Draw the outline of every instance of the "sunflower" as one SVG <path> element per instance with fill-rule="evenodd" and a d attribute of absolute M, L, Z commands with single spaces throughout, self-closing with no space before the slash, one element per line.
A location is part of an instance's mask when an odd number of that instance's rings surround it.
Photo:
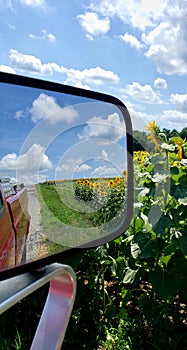
<path fill-rule="evenodd" d="M 159 152 L 161 149 L 161 147 L 160 147 L 157 135 L 159 132 L 160 131 L 158 126 L 156 125 L 155 121 L 151 121 L 151 123 L 150 121 L 146 127 L 146 131 L 147 129 L 150 133 L 151 134 L 147 137 L 154 143 L 155 147 L 154 148 L 155 152 Z"/>
<path fill-rule="evenodd" d="M 122 174 L 124 178 L 125 177 L 127 176 L 127 170 L 123 170 Z"/>
<path fill-rule="evenodd" d="M 117 184 L 120 184 L 122 180 L 121 177 L 117 176 L 116 176 L 115 180 Z"/>
<path fill-rule="evenodd" d="M 114 187 L 115 185 L 115 181 L 113 180 L 109 180 L 108 183 L 109 188 L 110 187 Z"/>

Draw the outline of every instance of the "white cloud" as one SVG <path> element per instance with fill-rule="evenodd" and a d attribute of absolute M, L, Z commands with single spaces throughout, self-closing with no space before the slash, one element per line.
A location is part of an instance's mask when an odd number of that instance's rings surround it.
<path fill-rule="evenodd" d="M 38 97 L 38 98 L 33 101 L 31 109 L 29 111 L 31 115 L 31 119 L 33 122 L 37 122 L 42 119 L 46 119 L 51 123 L 53 124 L 63 120 L 67 122 L 67 123 L 71 123 L 74 119 L 78 117 L 78 113 L 72 106 L 60 107 L 53 96 L 49 96 L 43 93 L 41 93 Z"/>
<path fill-rule="evenodd" d="M 166 0 L 138 0 L 140 1 L 134 0 L 129 1 L 117 0 L 99 0 L 91 3 L 90 8 L 95 11 L 100 13 L 104 16 L 108 16 L 110 18 L 117 16 L 122 22 L 126 24 L 130 24 L 132 27 L 137 28 L 143 31 L 148 27 L 153 26 L 160 18 L 166 5 Z"/>
<path fill-rule="evenodd" d="M 0 161 L 0 171 L 18 171 L 20 176 L 21 175 L 23 171 L 25 174 L 30 174 L 34 172 L 45 171 L 53 168 L 53 166 L 47 155 L 43 152 L 45 151 L 44 147 L 38 144 L 33 144 L 30 148 L 25 154 L 17 155 L 14 153 L 8 154 L 3 157 Z"/>
<path fill-rule="evenodd" d="M 39 171 L 43 171 L 54 168 L 53 167 L 53 166 L 47 155 L 43 152 L 45 151 L 44 147 L 38 144 L 33 144 L 30 148 L 27 153 L 19 156 L 18 159 L 18 165 L 19 169 L 23 170 L 27 172 L 31 172 L 41 170 Z"/>
<path fill-rule="evenodd" d="M 1 0 L 0 3 L 0 5 L 4 5 L 10 10 L 15 13 L 12 3 L 12 0 Z"/>
<path fill-rule="evenodd" d="M 133 131 L 134 130 L 138 130 L 145 131 L 145 127 L 150 121 L 155 120 L 155 115 L 147 114 L 149 113 L 142 112 L 132 107 L 128 107 L 128 108 L 132 122 Z"/>
<path fill-rule="evenodd" d="M 23 175 L 22 173 L 20 178 L 19 176 L 19 182 L 21 182 L 25 184 L 26 186 L 28 185 L 41 183 L 46 181 L 47 179 L 48 181 L 48 175 L 46 174 L 41 173 L 37 174 L 32 174 L 32 176 L 28 175 L 23 173 Z"/>
<path fill-rule="evenodd" d="M 87 38 L 93 40 L 93 37 L 99 35 L 103 35 L 107 33 L 110 29 L 110 22 L 108 18 L 103 19 L 99 19 L 98 14 L 93 12 L 87 12 L 83 15 L 78 15 L 77 17 L 82 27 L 89 36 Z"/>
<path fill-rule="evenodd" d="M 173 104 L 177 105 L 177 106 L 180 110 L 181 111 L 187 113 L 187 94 L 171 94 L 170 98 L 170 102 Z"/>
<path fill-rule="evenodd" d="M 102 150 L 100 154 L 100 156 L 96 157 L 95 156 L 95 161 L 99 161 L 104 160 L 108 161 L 109 159 L 108 152 L 107 154 L 106 150 Z"/>
<path fill-rule="evenodd" d="M 19 0 L 21 4 L 25 6 L 38 7 L 44 7 L 46 4 L 45 0 Z"/>
<path fill-rule="evenodd" d="M 153 114 L 146 113 L 145 110 L 144 106 L 137 104 L 133 103 L 126 99 L 126 96 L 124 100 L 122 97 L 122 100 L 127 108 L 128 108 L 129 113 L 131 118 L 133 130 L 138 130 L 145 131 L 145 126 L 151 121 L 156 119 L 156 116 Z"/>
<path fill-rule="evenodd" d="M 92 176 L 96 176 L 100 177 L 105 176 L 115 176 L 119 174 L 119 170 L 118 172 L 117 169 L 113 167 L 107 167 L 105 164 L 104 166 L 100 166 L 96 168 L 95 169 L 91 174 Z"/>
<path fill-rule="evenodd" d="M 82 71 L 75 69 L 71 68 L 64 71 L 67 76 L 65 83 L 66 84 L 72 85 L 80 87 L 80 85 L 89 88 L 92 84 L 98 87 L 104 84 L 111 84 L 111 85 L 119 83 L 119 79 L 118 75 L 111 71 L 108 71 L 103 69 L 99 67 L 94 67 L 96 68 L 85 69 Z"/>
<path fill-rule="evenodd" d="M 142 41 L 147 47 L 145 55 L 155 63 L 159 73 L 171 75 L 175 74 L 180 75 L 185 75 L 187 72 L 187 25 L 186 27 L 187 11 L 186 0 L 182 0 L 178 1 L 174 0 L 133 0 L 129 1 L 115 0 L 97 0 L 91 2 L 90 9 L 110 19 L 116 17 L 120 19 L 124 23 L 132 27 L 142 31 Z M 139 43 L 132 38 L 126 36 L 126 40 L 130 44 L 138 47 Z"/>
<path fill-rule="evenodd" d="M 143 34 L 142 38 L 149 47 L 146 56 L 152 59 L 155 63 L 159 72 L 170 75 L 175 74 L 182 75 L 187 73 L 187 53 L 186 49 L 187 43 L 187 33 L 186 20 L 187 12 L 186 1 L 182 0 L 179 3 L 174 0 L 169 0 L 171 1 L 167 1 L 167 5 L 162 15 L 162 19 L 158 25 L 151 31 L 147 35 Z"/>
<path fill-rule="evenodd" d="M 186 47 L 187 42 L 182 33 L 182 29 L 180 25 L 173 27 L 171 23 L 162 23 L 146 37 L 146 42 L 150 46 L 148 50 L 145 55 L 150 58 L 156 63 L 158 71 L 161 73 L 170 75 L 175 74 L 182 75 L 187 73 L 187 57 L 186 50 L 185 45 Z"/>
<path fill-rule="evenodd" d="M 154 86 L 158 89 L 167 89 L 167 83 L 165 79 L 161 78 L 157 78 L 154 82 Z"/>
<path fill-rule="evenodd" d="M 30 33 L 29 36 L 31 39 L 40 40 L 44 38 L 39 36 L 38 36 L 34 34 Z"/>
<path fill-rule="evenodd" d="M 82 133 L 78 135 L 78 136 L 80 140 L 84 140 L 94 138 L 98 138 L 106 142 L 118 141 L 125 136 L 125 127 L 124 122 L 120 120 L 118 113 L 114 113 L 108 116 L 107 120 L 101 117 L 96 117 L 96 116 L 87 121 L 88 125 L 84 128 Z"/>
<path fill-rule="evenodd" d="M 0 65 L 0 71 L 3 72 L 14 74 L 16 74 L 16 72 L 12 67 L 4 65 Z"/>
<path fill-rule="evenodd" d="M 118 75 L 111 71 L 102 69 L 102 68 L 97 66 L 96 68 L 85 69 L 81 71 L 77 69 L 70 68 L 66 68 L 57 64 L 53 62 L 51 63 L 47 63 L 43 64 L 40 59 L 32 55 L 23 54 L 14 49 L 10 49 L 9 56 L 11 64 L 15 69 L 21 72 L 29 72 L 33 74 L 42 75 L 53 75 L 54 72 L 62 73 L 66 75 L 67 77 L 63 83 L 66 84 L 88 89 L 93 85 L 97 87 L 106 84 L 113 86 L 113 85 L 118 83 L 120 79 Z"/>
<path fill-rule="evenodd" d="M 12 154 L 8 154 L 3 157 L 0 161 L 0 168 L 1 172 L 3 170 L 15 170 L 17 167 L 17 155 L 14 153 L 10 153 Z"/>
<path fill-rule="evenodd" d="M 91 168 L 89 165 L 85 164 L 80 164 L 82 165 L 78 166 L 77 167 L 75 170 L 75 172 L 79 172 L 86 171 L 90 170 Z"/>
<path fill-rule="evenodd" d="M 171 129 L 175 128 L 180 131 L 183 128 L 187 125 L 187 113 L 179 112 L 181 111 L 171 110 L 164 110 L 161 117 L 162 123 L 163 121 L 166 126 L 167 124 L 167 128 L 171 128 Z"/>
<path fill-rule="evenodd" d="M 48 33 L 44 28 L 42 31 L 43 35 L 41 36 L 36 35 L 31 33 L 29 35 L 30 38 L 36 40 L 44 40 L 46 39 L 50 41 L 50 42 L 54 42 L 56 39 L 55 35 L 51 33 Z"/>
<path fill-rule="evenodd" d="M 11 64 L 14 68 L 22 72 L 31 72 L 35 74 L 48 75 L 52 75 L 55 71 L 58 72 L 64 72 L 64 68 L 59 66 L 55 63 L 51 63 L 43 64 L 42 63 L 40 59 L 32 55 L 29 55 L 23 54 L 14 49 L 10 49 L 9 56 Z"/>
<path fill-rule="evenodd" d="M 55 170 L 59 173 L 60 172 L 64 173 L 64 172 L 68 173 L 72 175 L 72 170 L 73 172 L 77 169 L 75 168 L 79 169 L 78 168 L 83 162 L 82 158 L 70 158 L 64 161 L 64 159 L 63 158 L 62 163 L 57 166 Z"/>
<path fill-rule="evenodd" d="M 14 30 L 15 30 L 16 27 L 14 27 L 16 26 L 11 24 L 7 22 L 6 22 L 9 28 L 9 29 Z"/>
<path fill-rule="evenodd" d="M 145 46 L 134 36 L 126 32 L 124 35 L 121 35 L 119 36 L 120 40 L 121 40 L 128 44 L 133 48 L 135 48 L 139 50 Z"/>
<path fill-rule="evenodd" d="M 15 119 L 22 119 L 20 118 L 26 119 L 28 115 L 28 110 L 27 109 L 25 110 L 20 110 L 15 113 Z"/>
<path fill-rule="evenodd" d="M 88 34 L 84 35 L 86 36 L 88 40 L 93 41 L 94 39 L 92 35 Z"/>
<path fill-rule="evenodd" d="M 155 120 L 157 125 L 158 125 L 162 128 L 165 127 L 169 129 L 174 129 L 174 128 L 180 131 L 183 128 L 187 125 L 187 113 L 185 113 L 175 110 L 165 110 L 161 112 L 163 113 L 150 114 L 143 111 L 144 112 L 141 111 L 139 106 L 133 105 L 127 101 L 124 101 L 127 107 L 130 114 L 132 125 L 133 130 L 138 130 L 145 131 L 145 128 L 149 122 Z"/>
<path fill-rule="evenodd" d="M 133 83 L 128 85 L 126 91 L 126 92 L 136 100 L 140 100 L 139 101 L 151 104 L 158 104 L 162 103 L 159 97 L 153 90 L 151 86 L 146 84 L 147 85 L 142 85 L 137 82 L 133 82 Z"/>
<path fill-rule="evenodd" d="M 105 160 L 108 160 L 109 159 L 108 156 L 107 152 L 104 150 L 102 150 L 101 154 L 101 158 Z"/>
<path fill-rule="evenodd" d="M 47 33 L 46 36 L 50 42 L 54 42 L 56 39 L 56 37 L 51 33 Z"/>

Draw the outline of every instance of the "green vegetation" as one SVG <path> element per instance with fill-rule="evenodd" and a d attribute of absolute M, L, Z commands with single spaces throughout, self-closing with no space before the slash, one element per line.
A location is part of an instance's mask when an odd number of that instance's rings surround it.
<path fill-rule="evenodd" d="M 41 222 L 43 237 L 44 255 L 51 247 L 50 251 L 57 252 L 68 247 L 73 247 L 84 243 L 101 237 L 107 234 L 121 222 L 126 208 L 126 174 L 115 178 L 91 179 L 80 179 L 72 181 L 68 180 L 60 181 L 52 181 L 37 185 L 37 191 L 41 209 Z"/>
<path fill-rule="evenodd" d="M 179 135 L 168 136 L 156 126 L 152 121 L 148 126 L 148 139 L 152 144 L 152 153 L 145 150 L 138 150 L 134 153 L 135 197 L 134 215 L 130 226 L 124 234 L 115 240 L 103 246 L 88 250 L 61 262 L 71 265 L 77 273 L 78 288 L 75 304 L 62 349 L 91 350 L 172 350 L 187 349 L 187 194 L 187 142 Z M 40 313 L 43 300 L 39 294 L 34 294 L 10 310 L 1 317 L 2 328 L 0 341 L 7 341 L 7 349 L 15 349 L 15 338 L 18 342 L 17 328 L 23 350 L 29 349 L 30 341 L 34 333 L 34 327 Z M 10 326 L 13 330 L 10 335 Z M 43 290 L 45 295 L 47 289 Z"/>
<path fill-rule="evenodd" d="M 124 214 L 125 210 L 126 192 L 126 176 L 117 176 L 116 178 L 100 179 L 90 180 L 86 179 L 82 180 L 77 180 L 74 184 L 74 189 L 76 197 L 80 200 L 86 202 L 93 200 L 92 206 L 93 212 L 90 216 L 91 221 L 93 226 L 99 226 L 107 223 L 114 218 Z"/>
<path fill-rule="evenodd" d="M 50 230 L 53 225 L 58 222 L 62 222 L 66 225 L 72 225 L 78 227 L 84 227 L 86 221 L 87 225 L 89 225 L 89 221 L 86 216 L 86 213 L 82 213 L 82 209 L 77 210 L 79 204 L 74 197 L 71 191 L 68 197 L 68 187 L 71 183 L 66 182 L 59 185 L 55 185 L 42 184 L 38 185 L 40 194 L 40 200 L 42 209 L 41 213 L 42 217 L 42 223 L 45 229 Z"/>
<path fill-rule="evenodd" d="M 89 179 L 70 181 L 66 181 L 59 183 L 54 181 L 52 184 L 46 183 L 38 185 L 38 194 L 41 205 L 42 224 L 45 230 L 49 231 L 54 230 L 55 221 L 58 226 L 60 222 L 66 225 L 70 225 L 81 228 L 101 225 L 109 221 L 118 214 L 118 213 L 123 205 L 124 208 L 126 195 L 126 178 L 122 176 L 117 178 L 101 179 L 95 179 L 93 180 Z"/>

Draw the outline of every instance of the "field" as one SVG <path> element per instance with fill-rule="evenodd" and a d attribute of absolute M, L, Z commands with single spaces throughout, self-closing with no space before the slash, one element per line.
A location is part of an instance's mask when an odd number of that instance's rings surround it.
<path fill-rule="evenodd" d="M 50 181 L 36 186 L 41 207 L 41 223 L 47 240 L 60 244 L 65 247 L 69 247 L 84 243 L 92 239 L 98 238 L 110 233 L 111 230 L 119 225 L 125 211 L 126 199 L 126 177 L 123 176 L 114 178 L 98 179 L 79 179 L 72 181 Z"/>
<path fill-rule="evenodd" d="M 152 142 L 149 149 L 135 149 L 134 154 L 134 213 L 132 221 L 127 231 L 117 239 L 103 246 L 80 253 L 74 257 L 61 261 L 72 266 L 76 272 L 78 285 L 75 305 L 62 348 L 64 350 L 74 349 L 101 350 L 171 350 L 187 349 L 187 203 L 187 140 L 178 135 L 172 135 L 161 130 L 152 121 L 148 126 L 147 142 Z M 46 294 L 47 289 L 43 288 L 1 316 L 1 349 L 28 349 L 31 342 Z M 92 213 L 86 213 L 89 219 L 86 225 L 93 224 Z M 99 216 L 98 220 L 103 220 L 104 216 Z M 11 326 L 12 332 L 7 331 Z M 79 214 L 80 221 L 83 216 Z"/>

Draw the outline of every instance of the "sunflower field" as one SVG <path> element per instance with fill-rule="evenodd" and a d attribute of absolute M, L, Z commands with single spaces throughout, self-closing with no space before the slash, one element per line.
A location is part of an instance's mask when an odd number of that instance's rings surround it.
<path fill-rule="evenodd" d="M 103 350 L 176 350 L 187 349 L 187 142 L 185 138 L 178 134 L 162 130 L 153 121 L 148 124 L 144 147 L 135 150 L 133 155 L 134 165 L 134 211 L 131 223 L 127 231 L 113 241 L 102 246 L 79 253 L 75 256 L 61 261 L 72 266 L 77 273 L 77 292 L 75 304 L 62 348 L 64 350 L 74 349 Z M 79 202 L 92 203 L 99 209 L 94 212 L 95 225 L 111 220 L 110 215 L 115 215 L 123 204 L 127 189 L 125 175 L 116 178 L 104 179 L 93 179 L 75 180 L 74 185 L 75 196 Z M 11 314 L 11 309 L 1 317 L 2 330 L 1 349 L 15 349 L 19 340 L 20 345 L 19 349 L 28 349 L 34 334 L 36 322 L 41 311 L 44 300 L 41 292 L 18 304 Z M 7 333 L 11 326 L 11 338 Z M 34 325 L 32 329 L 28 316 Z M 9 338 L 12 347 L 7 343 Z M 118 202 L 118 209 L 114 206 Z"/>
<path fill-rule="evenodd" d="M 81 332 L 82 338 L 87 339 L 84 343 L 85 348 L 101 350 L 144 349 L 162 349 L 166 350 L 175 349 L 187 349 L 187 210 L 187 141 L 179 136 L 167 137 L 154 122 L 150 122 L 147 128 L 147 140 L 152 143 L 152 151 L 142 150 L 134 151 L 134 212 L 131 224 L 126 232 L 115 240 L 103 246 L 87 252 L 82 256 L 82 260 L 76 262 L 75 268 L 81 272 L 78 276 L 78 284 L 79 288 L 77 306 L 68 329 L 68 338 L 63 345 L 65 350 L 71 345 L 81 349 L 82 342 L 74 342 L 71 336 L 75 325 L 82 324 Z M 83 300 L 88 300 L 87 308 L 80 308 Z M 93 333 L 97 335 L 96 339 Z"/>
<path fill-rule="evenodd" d="M 126 173 L 124 173 L 124 176 L 118 176 L 114 178 L 86 179 L 79 179 L 74 182 L 74 188 L 75 194 L 78 199 L 86 202 L 93 200 L 93 205 L 94 211 L 92 219 L 95 226 L 104 224 L 109 221 L 119 213 L 122 208 L 124 213 L 125 209 L 126 189 L 127 184 Z"/>

